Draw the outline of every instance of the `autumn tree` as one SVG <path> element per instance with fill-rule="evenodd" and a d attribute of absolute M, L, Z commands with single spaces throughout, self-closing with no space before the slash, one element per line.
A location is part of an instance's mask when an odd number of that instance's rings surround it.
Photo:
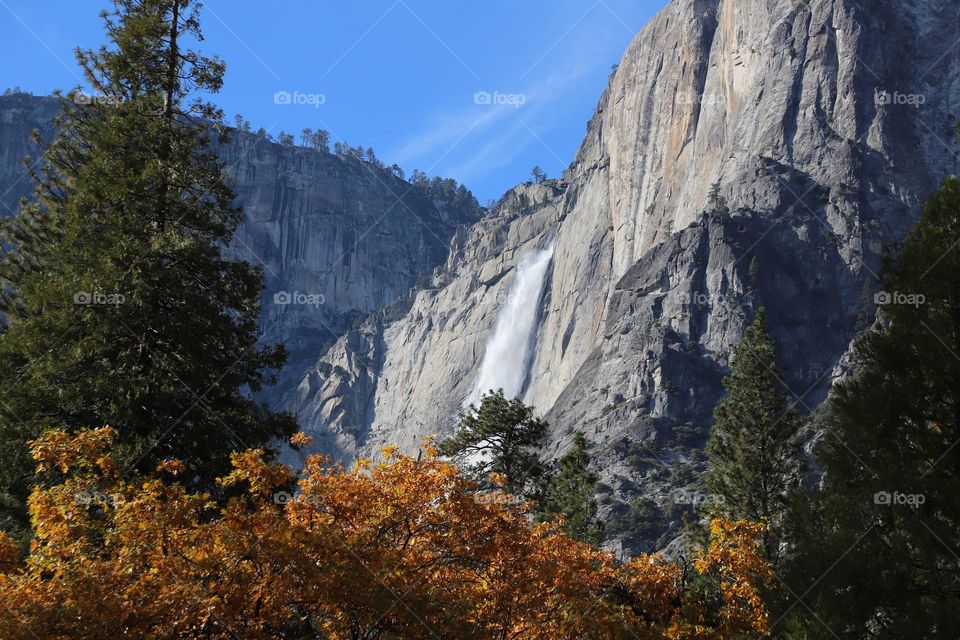
<path fill-rule="evenodd" d="M 36 637 L 109 639 L 118 637 L 312 639 L 456 638 L 460 639 L 605 640 L 633 637 L 655 640 L 720 640 L 761 637 L 769 633 L 769 622 L 758 592 L 770 574 L 759 547 L 760 525 L 719 521 L 713 523 L 711 545 L 687 565 L 673 564 L 658 556 L 642 556 L 620 565 L 607 553 L 569 538 L 551 524 L 531 525 L 523 509 L 505 500 L 477 499 L 476 485 L 429 448 L 419 461 L 387 448 L 379 465 L 362 460 L 349 470 L 312 456 L 291 493 L 296 474 L 253 450 L 233 455 L 234 470 L 220 481 L 235 494 L 222 505 L 171 480 L 187 470 L 179 460 L 164 460 L 153 473 L 125 475 L 110 453 L 117 432 L 108 428 L 70 434 L 50 432 L 31 444 L 38 473 L 53 476 L 50 485 L 36 487 L 29 501 L 35 535 L 28 557 L 21 559 L 9 537 L 0 537 L 0 638 Z M 299 435 L 294 444 L 304 447 L 307 439 Z"/>
<path fill-rule="evenodd" d="M 6 326 L 0 339 L 0 390 L 5 408 L 0 414 L 0 528 L 24 527 L 33 469 L 25 442 L 48 428 L 70 429 L 109 422 L 116 429 L 118 463 L 144 469 L 169 456 L 178 456 L 188 468 L 181 478 L 208 484 L 229 465 L 230 451 L 265 443 L 292 430 L 293 422 L 251 401 L 248 394 L 270 381 L 269 371 L 286 359 L 281 348 L 261 344 L 257 329 L 262 275 L 248 263 L 227 259 L 222 252 L 243 216 L 224 180 L 223 167 L 209 146 L 210 127 L 221 128 L 221 112 L 197 97 L 220 89 L 225 65 L 190 48 L 201 36 L 195 0 L 117 0 L 112 11 L 103 14 L 109 44 L 95 51 L 79 50 L 76 57 L 97 100 L 85 100 L 77 90 L 64 99 L 57 139 L 45 151 L 34 204 L 24 206 L 18 217 L 3 223 L 4 256 L 0 268 Z"/>

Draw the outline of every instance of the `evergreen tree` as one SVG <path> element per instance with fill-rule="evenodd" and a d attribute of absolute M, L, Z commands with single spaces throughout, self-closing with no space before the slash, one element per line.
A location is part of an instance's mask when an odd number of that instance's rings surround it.
<path fill-rule="evenodd" d="M 761 307 L 733 354 L 730 374 L 723 380 L 727 394 L 714 409 L 715 420 L 707 447 L 709 466 L 705 479 L 705 486 L 722 512 L 733 518 L 767 522 L 769 526 L 764 542 L 769 559 L 776 564 L 781 552 L 782 528 L 792 493 L 799 485 L 803 469 L 803 450 L 799 435 L 802 419 L 788 398 L 784 385 L 779 377 L 775 347 L 765 327 L 765 312 Z"/>
<path fill-rule="evenodd" d="M 887 263 L 878 300 L 886 329 L 869 332 L 858 341 L 853 375 L 836 386 L 831 402 L 834 417 L 816 452 L 825 472 L 823 492 L 795 518 L 801 553 L 788 574 L 794 589 L 817 614 L 817 620 L 801 605 L 793 609 L 816 637 L 826 626 L 843 638 L 960 638 L 960 446 L 960 283 L 960 182 L 950 177 L 929 201 L 916 228 L 906 238 L 899 257 Z"/>
<path fill-rule="evenodd" d="M 312 148 L 314 145 L 314 133 L 312 128 L 303 128 L 301 132 L 301 143 L 303 147 Z"/>
<path fill-rule="evenodd" d="M 220 111 L 192 96 L 218 91 L 225 66 L 188 48 L 201 37 L 195 0 L 116 0 L 113 13 L 103 13 L 110 44 L 95 51 L 78 51 L 78 61 L 99 101 L 64 100 L 58 137 L 45 152 L 35 203 L 4 224 L 4 246 L 9 247 L 0 266 L 6 327 L 0 338 L 0 392 L 5 410 L 0 413 L 0 495 L 4 529 L 24 525 L 24 504 L 33 480 L 26 442 L 49 428 L 71 429 L 111 425 L 119 432 L 118 455 L 124 466 L 149 469 L 168 456 L 184 460 L 187 481 L 205 486 L 228 467 L 231 450 L 264 444 L 293 430 L 292 418 L 271 413 L 248 398 L 286 358 L 282 348 L 261 345 L 256 331 L 262 275 L 248 263 L 228 260 L 221 254 L 242 216 L 224 179 L 222 167 L 208 143 L 209 121 L 222 129 Z"/>
<path fill-rule="evenodd" d="M 570 536 L 578 540 L 595 544 L 601 541 L 604 526 L 596 519 L 597 509 L 596 496 L 597 475 L 589 470 L 590 459 L 587 449 L 587 442 L 583 433 L 577 431 L 572 449 L 559 459 L 554 473 L 548 482 L 545 496 L 539 514 L 541 520 L 549 521 L 559 515 L 564 518 L 563 530 Z"/>
<path fill-rule="evenodd" d="M 536 166 L 532 169 L 531 174 L 533 181 L 537 184 L 542 184 L 547 180 L 547 176 L 540 166 Z"/>
<path fill-rule="evenodd" d="M 548 423 L 535 417 L 533 410 L 518 399 L 506 399 L 502 389 L 483 396 L 479 407 L 472 405 L 460 417 L 460 423 L 454 435 L 441 443 L 438 448 L 441 454 L 456 459 L 469 473 L 481 480 L 491 473 L 500 474 L 505 480 L 504 489 L 517 496 L 534 497 L 539 495 L 545 470 L 537 450 L 542 445 L 548 430 Z"/>
<path fill-rule="evenodd" d="M 720 182 L 712 184 L 708 198 L 709 202 L 712 207 L 712 213 L 714 217 L 722 221 L 726 219 L 729 215 L 730 211 L 728 203 L 726 199 L 721 193 Z"/>
<path fill-rule="evenodd" d="M 325 152 L 329 152 L 330 132 L 323 129 L 319 129 L 314 132 L 313 139 L 313 147 Z"/>

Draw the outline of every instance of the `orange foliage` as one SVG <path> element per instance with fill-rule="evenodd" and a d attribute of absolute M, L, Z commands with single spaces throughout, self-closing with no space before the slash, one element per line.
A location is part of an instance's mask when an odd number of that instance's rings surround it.
<path fill-rule="evenodd" d="M 522 504 L 484 495 L 452 465 L 437 458 L 432 448 L 420 461 L 387 449 L 380 464 L 365 462 L 348 469 L 311 456 L 301 476 L 251 450 L 233 456 L 235 470 L 220 483 L 231 497 L 220 503 L 159 478 L 123 479 L 109 455 L 113 431 L 101 429 L 70 436 L 52 432 L 32 445 L 39 469 L 61 473 L 57 485 L 35 490 L 29 503 L 35 532 L 29 555 L 22 561 L 12 541 L 0 535 L 0 638 L 316 638 L 557 639 L 572 638 L 711 639 L 766 636 L 767 617 L 758 591 L 769 570 L 759 553 L 760 526 L 747 523 L 714 522 L 712 544 L 694 565 L 679 566 L 649 555 L 618 565 L 610 554 L 565 537 L 554 524 L 531 525 Z M 157 472 L 179 472 L 173 460 Z"/>

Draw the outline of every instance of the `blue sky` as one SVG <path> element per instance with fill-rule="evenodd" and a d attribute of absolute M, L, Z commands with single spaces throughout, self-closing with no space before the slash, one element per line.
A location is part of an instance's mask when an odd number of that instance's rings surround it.
<path fill-rule="evenodd" d="M 216 99 L 229 119 L 241 112 L 252 124 L 277 134 L 281 129 L 298 134 L 305 127 L 328 129 L 335 140 L 373 148 L 384 162 L 464 181 L 483 203 L 528 177 L 531 167 L 538 164 L 555 177 L 570 163 L 610 72 L 637 30 L 665 4 L 665 0 L 277 0 L 268 3 L 246 0 L 206 0 L 202 16 L 205 35 L 204 52 L 219 54 L 229 65 L 224 90 Z M 0 86 L 19 86 L 38 95 L 79 83 L 73 52 L 75 46 L 95 47 L 104 41 L 98 12 L 109 4 L 102 0 L 0 0 Z M 276 104 L 276 93 L 287 92 L 300 104 Z"/>

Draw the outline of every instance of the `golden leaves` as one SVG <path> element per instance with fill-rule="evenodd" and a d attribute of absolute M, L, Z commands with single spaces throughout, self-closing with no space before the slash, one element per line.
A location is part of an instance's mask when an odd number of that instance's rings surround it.
<path fill-rule="evenodd" d="M 29 442 L 32 457 L 36 462 L 36 470 L 41 473 L 52 470 L 58 470 L 62 473 L 66 473 L 72 469 L 85 470 L 98 470 L 103 476 L 112 477 L 117 471 L 117 465 L 109 454 L 109 450 L 115 438 L 115 432 L 111 427 L 108 426 L 93 430 L 86 430 L 72 436 L 62 431 L 49 431 L 36 440 Z"/>
<path fill-rule="evenodd" d="M 457 637 L 463 639 L 505 637 L 532 639 L 614 638 L 711 639 L 758 636 L 768 631 L 758 585 L 770 572 L 759 551 L 760 525 L 716 521 L 712 528 L 713 543 L 694 566 L 716 584 L 722 608 L 706 617 L 701 593 L 687 588 L 685 570 L 656 556 L 643 556 L 619 565 L 609 553 L 566 537 L 555 524 L 531 525 L 523 506 L 510 499 L 489 500 L 453 465 L 437 458 L 428 442 L 420 460 L 389 447 L 379 463 L 367 461 L 347 469 L 317 455 L 308 458 L 302 475 L 267 460 L 258 449 L 233 455 L 234 470 L 220 484 L 242 492 L 219 505 L 158 478 L 121 479 L 102 460 L 110 441 L 110 431 L 98 430 L 70 436 L 48 433 L 33 446 L 40 467 L 74 471 L 61 484 L 35 491 L 30 507 L 37 535 L 27 560 L 0 576 L 0 609 L 15 612 L 10 618 L 0 617 L 0 638 L 19 637 L 25 624 L 40 638 L 120 636 L 186 638 L 380 637 L 387 638 Z M 0 536 L 0 565 L 19 562 L 15 544 Z M 112 496 L 104 501 L 77 501 L 79 490 Z M 179 472 L 181 467 L 173 461 L 159 465 L 162 472 Z"/>
<path fill-rule="evenodd" d="M 314 438 L 302 432 L 298 432 L 291 436 L 289 440 L 290 444 L 294 449 L 298 450 L 310 447 L 314 443 Z"/>

